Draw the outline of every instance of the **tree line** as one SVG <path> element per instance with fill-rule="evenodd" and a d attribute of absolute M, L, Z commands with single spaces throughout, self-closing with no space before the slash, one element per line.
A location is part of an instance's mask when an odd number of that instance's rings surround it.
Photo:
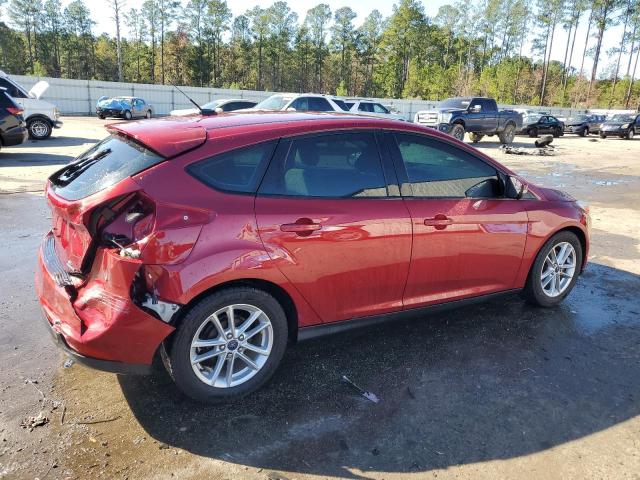
<path fill-rule="evenodd" d="M 109 0 L 116 36 L 94 34 L 91 13 L 84 0 L 74 0 L 63 7 L 60 0 L 0 0 L 0 7 L 9 19 L 8 24 L 0 22 L 0 60 L 3 68 L 11 73 L 68 78 L 219 87 L 276 91 L 316 92 L 369 97 L 415 98 L 438 100 L 455 95 L 488 95 L 496 98 L 500 103 L 584 107 L 640 108 L 640 82 L 635 82 L 640 48 L 640 0 L 461 0 L 442 6 L 434 17 L 427 16 L 420 0 L 399 0 L 388 19 L 375 9 L 361 20 L 348 5 L 333 11 L 324 3 L 310 8 L 301 20 L 285 1 L 277 1 L 267 8 L 256 6 L 235 18 L 225 0 L 146 0 L 140 8 L 127 8 L 125 0 Z M 562 30 L 566 31 L 562 61 L 551 60 L 551 50 Z M 614 25 L 624 32 L 607 52 L 602 48 Z M 592 68 L 584 68 L 590 58 Z"/>

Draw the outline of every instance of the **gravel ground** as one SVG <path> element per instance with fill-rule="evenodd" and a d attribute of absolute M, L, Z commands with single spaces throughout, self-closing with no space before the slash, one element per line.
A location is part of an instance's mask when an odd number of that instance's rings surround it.
<path fill-rule="evenodd" d="M 148 378 L 123 377 L 92 371 L 76 364 L 65 369 L 63 357 L 51 344 L 32 288 L 36 249 L 51 220 L 40 191 L 47 176 L 104 135 L 103 121 L 93 118 L 66 118 L 64 127 L 50 139 L 0 151 L 0 213 L 4 221 L 0 234 L 0 292 L 0 365 L 0 478 L 237 478 L 260 479 L 363 478 L 388 479 L 423 478 L 640 479 L 640 141 L 568 137 L 556 139 L 557 153 L 552 157 L 514 156 L 502 154 L 493 138 L 476 145 L 537 184 L 564 189 L 591 204 L 593 223 L 590 265 L 565 303 L 553 311 L 530 307 L 515 296 L 456 311 L 304 343 L 289 350 L 273 381 L 260 392 L 241 401 L 216 407 L 202 406 L 184 398 L 162 371 Z M 365 399 L 340 380 L 343 374 L 381 398 L 377 405 Z M 531 138 L 517 138 L 518 146 L 532 146 Z"/>

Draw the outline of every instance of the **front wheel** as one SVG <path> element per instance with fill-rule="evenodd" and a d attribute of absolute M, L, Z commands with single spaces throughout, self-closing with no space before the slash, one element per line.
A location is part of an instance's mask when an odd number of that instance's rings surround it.
<path fill-rule="evenodd" d="M 539 252 L 530 271 L 524 291 L 525 298 L 531 303 L 546 307 L 556 306 L 568 295 L 573 288 L 581 269 L 583 252 L 581 244 L 575 233 L 564 231 L 555 235 L 545 243 Z"/>
<path fill-rule="evenodd" d="M 146 118 L 149 119 L 152 117 L 152 112 L 149 110 L 148 110 L 145 115 Z"/>
<path fill-rule="evenodd" d="M 602 139 L 606 139 L 607 137 L 607 135 L 601 132 L 600 131 L 599 137 Z"/>
<path fill-rule="evenodd" d="M 457 140 L 462 141 L 464 140 L 465 130 L 463 125 L 459 124 L 455 124 L 452 128 L 451 132 L 451 136 L 452 136 L 457 139 Z"/>
<path fill-rule="evenodd" d="M 132 115 L 131 111 L 127 110 L 124 113 L 124 117 L 126 120 L 130 120 L 132 119 Z"/>
<path fill-rule="evenodd" d="M 503 131 L 498 134 L 500 142 L 503 144 L 510 144 L 513 142 L 515 135 L 515 126 L 510 124 L 508 125 L 507 125 Z"/>
<path fill-rule="evenodd" d="M 39 118 L 27 121 L 27 127 L 29 134 L 30 138 L 37 140 L 42 140 L 46 139 L 50 137 L 52 132 L 52 126 L 47 120 Z"/>
<path fill-rule="evenodd" d="M 213 403 L 240 397 L 257 390 L 273 375 L 285 351 L 288 339 L 288 326 L 285 314 L 280 304 L 270 295 L 263 291 L 248 287 L 238 287 L 219 291 L 198 302 L 185 316 L 179 327 L 168 355 L 168 370 L 177 385 L 185 394 L 198 401 Z"/>
<path fill-rule="evenodd" d="M 627 133 L 625 137 L 627 140 L 631 140 L 635 137 L 634 136 L 635 133 L 633 128 L 630 128 Z"/>
<path fill-rule="evenodd" d="M 538 132 L 537 128 L 532 128 L 528 131 L 529 137 L 533 138 L 537 138 L 538 136 Z"/>
<path fill-rule="evenodd" d="M 582 130 L 579 135 L 582 137 L 588 136 L 589 135 L 589 131 L 588 128 L 586 128 Z"/>
<path fill-rule="evenodd" d="M 556 138 L 561 137 L 563 133 L 562 129 L 558 128 L 555 128 L 553 132 L 553 137 Z"/>

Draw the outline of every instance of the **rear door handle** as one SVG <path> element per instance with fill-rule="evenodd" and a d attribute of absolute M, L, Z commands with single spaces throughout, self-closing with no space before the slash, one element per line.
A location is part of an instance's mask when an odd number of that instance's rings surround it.
<path fill-rule="evenodd" d="M 284 224 L 280 226 L 281 232 L 290 232 L 295 233 L 299 235 L 308 235 L 315 231 L 319 230 L 323 227 L 320 224 L 316 223 L 311 220 L 307 218 L 301 218 L 294 223 Z"/>

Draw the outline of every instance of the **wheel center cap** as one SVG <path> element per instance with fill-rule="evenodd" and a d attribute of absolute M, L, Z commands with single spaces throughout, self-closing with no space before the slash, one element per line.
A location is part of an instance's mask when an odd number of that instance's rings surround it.
<path fill-rule="evenodd" d="M 233 351 L 237 349 L 239 345 L 239 343 L 237 340 L 233 339 L 227 343 L 227 348 L 229 351 Z"/>

